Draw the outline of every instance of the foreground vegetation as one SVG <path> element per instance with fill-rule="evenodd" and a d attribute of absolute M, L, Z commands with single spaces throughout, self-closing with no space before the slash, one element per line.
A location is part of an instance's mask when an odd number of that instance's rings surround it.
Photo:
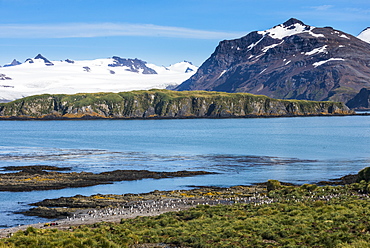
<path fill-rule="evenodd" d="M 291 186 L 282 186 L 278 181 L 270 180 L 267 184 L 267 196 L 272 200 L 260 203 L 209 206 L 204 205 L 185 211 L 167 213 L 154 217 L 140 217 L 133 219 L 123 219 L 120 224 L 102 223 L 86 226 L 72 227 L 68 230 L 63 231 L 55 229 L 36 229 L 31 227 L 24 231 L 20 231 L 11 237 L 0 241 L 0 247 L 137 247 L 144 247 L 137 244 L 157 244 L 164 243 L 179 247 L 370 247 L 370 202 L 369 198 L 370 184 L 363 180 L 358 183 L 349 184 L 344 186 L 321 186 L 313 185 Z"/>

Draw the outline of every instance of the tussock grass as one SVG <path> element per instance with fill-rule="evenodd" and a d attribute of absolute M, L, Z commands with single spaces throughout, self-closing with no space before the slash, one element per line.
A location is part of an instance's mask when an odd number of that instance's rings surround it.
<path fill-rule="evenodd" d="M 165 243 L 180 247 L 362 247 L 370 247 L 370 199 L 368 194 L 369 184 L 365 181 L 344 186 L 320 186 L 307 184 L 300 186 L 284 186 L 273 181 L 267 196 L 277 201 L 269 203 L 221 205 L 213 206 L 202 205 L 186 211 L 172 212 L 153 217 L 138 217 L 134 219 L 123 219 L 120 224 L 102 223 L 86 226 L 74 227 L 67 231 L 62 231 L 54 229 L 38 229 L 32 228 L 16 233 L 11 238 L 0 240 L 0 247 L 129 247 L 136 244 L 159 243 Z"/>

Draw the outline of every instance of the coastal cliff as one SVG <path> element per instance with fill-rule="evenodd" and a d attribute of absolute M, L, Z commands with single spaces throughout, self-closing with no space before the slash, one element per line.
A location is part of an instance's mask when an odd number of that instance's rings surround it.
<path fill-rule="evenodd" d="M 232 93 L 197 91 L 186 91 L 180 92 L 165 90 L 149 90 L 145 91 L 136 91 L 116 93 L 83 93 L 71 95 L 61 94 L 52 95 L 48 94 L 33 96 L 20 99 L 7 103 L 0 103 L 0 119 L 10 119 L 14 118 L 27 119 L 64 119 L 87 118 L 125 118 L 129 119 L 154 118 L 216 118 L 239 117 L 276 116 L 332 115 L 345 115 L 354 113 L 342 103 L 338 102 L 325 102 L 298 100 L 280 100 L 258 95 L 254 95 L 246 93 Z"/>

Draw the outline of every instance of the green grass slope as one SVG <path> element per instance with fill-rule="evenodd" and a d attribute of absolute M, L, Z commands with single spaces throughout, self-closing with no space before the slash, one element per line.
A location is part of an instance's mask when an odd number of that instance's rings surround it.
<path fill-rule="evenodd" d="M 138 217 L 134 219 L 123 219 L 120 224 L 102 223 L 86 226 L 72 227 L 68 230 L 46 229 L 36 229 L 31 227 L 24 231 L 20 231 L 11 237 L 0 241 L 0 247 L 156 247 L 154 244 L 166 243 L 174 247 L 297 247 L 370 247 L 370 217 L 369 184 L 364 181 L 360 182 L 344 186 L 322 186 L 313 185 L 291 186 L 281 186 L 267 192 L 270 201 L 253 204 L 240 204 L 211 206 L 203 205 L 186 211 L 172 212 L 153 217 Z M 154 246 L 133 246 L 139 244 L 151 244 Z"/>
<path fill-rule="evenodd" d="M 0 104 L 0 118 L 65 118 L 80 118 L 84 117 L 107 118 L 200 118 L 204 117 L 213 118 L 239 117 L 258 116 L 285 116 L 353 114 L 343 103 L 333 102 L 322 102 L 295 100 L 281 100 L 245 93 L 232 93 L 197 91 L 183 91 L 183 92 L 164 90 L 148 90 L 146 91 L 136 91 L 116 93 L 85 93 L 70 95 L 61 94 L 53 95 L 47 94 L 28 97 L 16 100 L 12 102 Z"/>

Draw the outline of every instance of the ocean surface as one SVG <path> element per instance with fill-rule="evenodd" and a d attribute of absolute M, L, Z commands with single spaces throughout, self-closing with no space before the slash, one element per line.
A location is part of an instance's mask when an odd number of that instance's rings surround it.
<path fill-rule="evenodd" d="M 65 196 L 103 194 L 145 193 L 155 190 L 166 190 L 187 189 L 193 186 L 223 186 L 248 185 L 273 179 L 299 184 L 310 183 L 337 178 L 349 174 L 357 173 L 361 169 L 370 165 L 370 116 L 346 116 L 340 117 L 256 118 L 252 119 L 195 119 L 173 120 L 87 120 L 65 121 L 0 121 L 0 173 L 7 173 L 1 170 L 4 166 L 49 165 L 64 167 L 70 167 L 77 172 L 86 171 L 96 173 L 121 169 L 142 169 L 156 171 L 201 170 L 217 172 L 219 174 L 182 178 L 158 179 L 148 179 L 89 187 L 44 191 L 22 192 L 0 192 L 0 229 L 18 225 L 49 221 L 38 217 L 28 217 L 13 212 L 29 209 L 29 203 L 37 202 L 44 199 Z"/>

